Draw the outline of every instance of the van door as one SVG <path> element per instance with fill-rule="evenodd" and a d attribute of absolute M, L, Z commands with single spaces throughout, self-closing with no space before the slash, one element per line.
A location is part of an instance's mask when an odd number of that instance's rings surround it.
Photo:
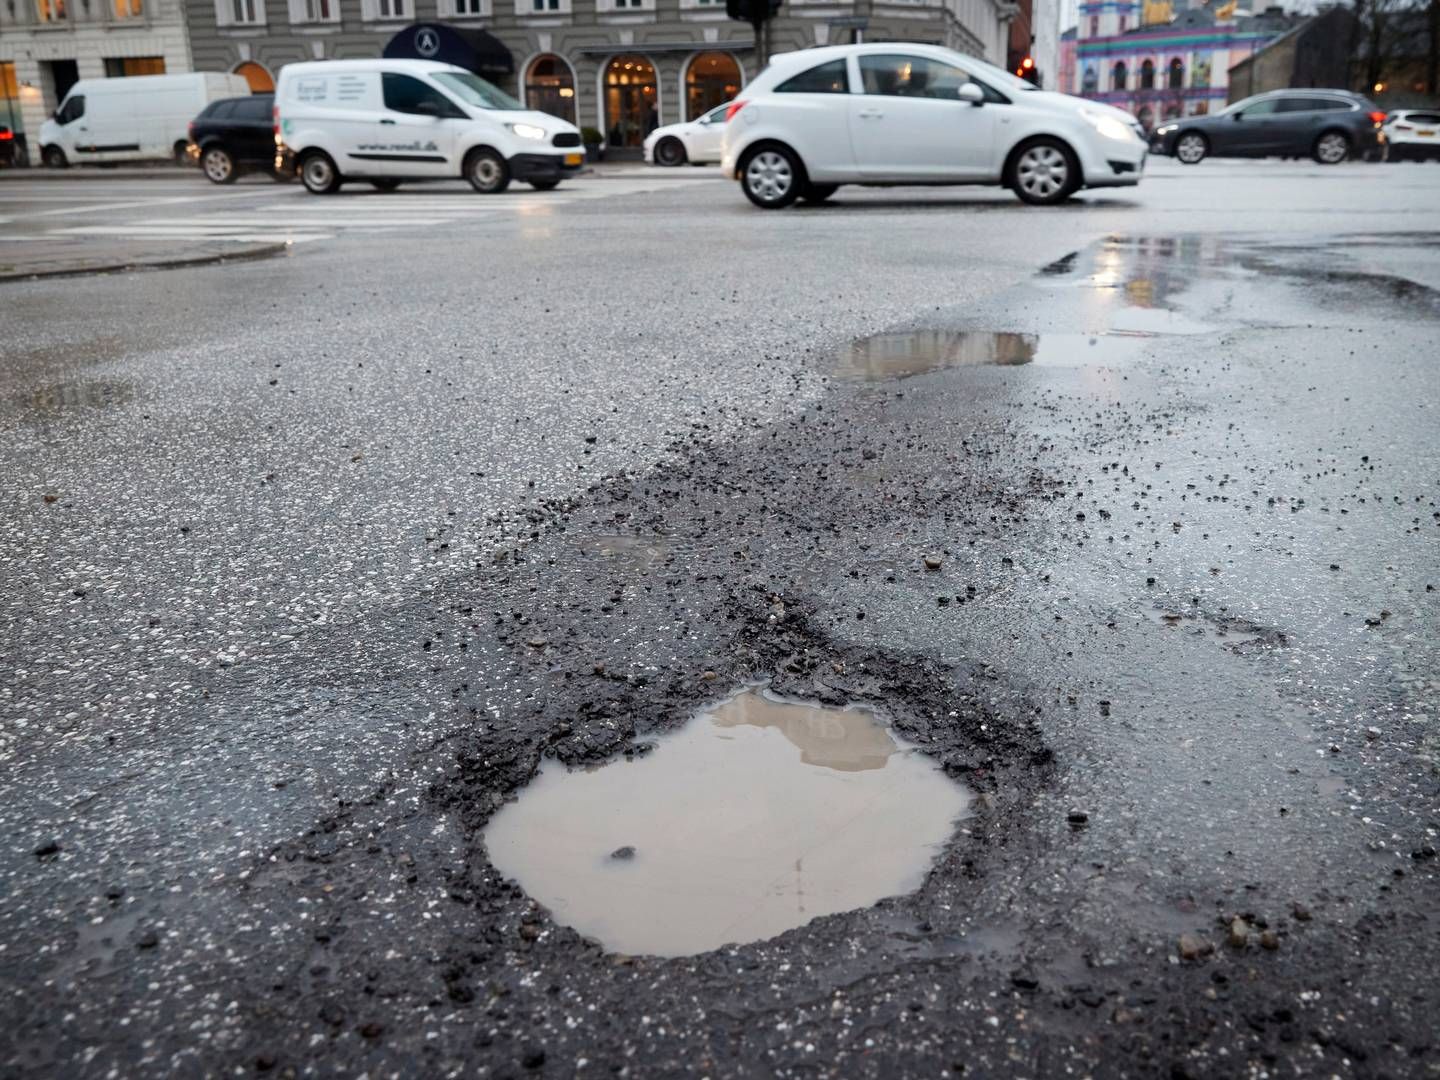
<path fill-rule="evenodd" d="M 452 164 L 459 127 L 470 122 L 467 114 L 439 89 L 414 76 L 387 72 L 382 75 L 384 114 L 379 121 L 379 135 L 367 159 L 378 175 L 422 177 L 458 175 L 458 166 Z"/>
<path fill-rule="evenodd" d="M 71 160 L 82 161 L 87 159 L 80 149 L 81 145 L 89 143 L 89 124 L 86 115 L 86 95 L 71 93 L 56 112 L 54 118 L 59 130 L 59 140 L 61 148 Z"/>

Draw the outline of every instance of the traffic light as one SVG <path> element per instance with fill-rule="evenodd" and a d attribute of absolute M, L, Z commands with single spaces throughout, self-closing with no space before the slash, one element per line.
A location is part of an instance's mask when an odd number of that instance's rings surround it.
<path fill-rule="evenodd" d="M 782 0 L 726 0 L 726 11 L 729 18 L 752 23 L 764 22 L 776 16 L 781 8 Z"/>

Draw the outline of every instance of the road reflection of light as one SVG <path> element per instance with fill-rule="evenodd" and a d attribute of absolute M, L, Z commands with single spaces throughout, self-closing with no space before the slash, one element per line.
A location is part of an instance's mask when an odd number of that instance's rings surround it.
<path fill-rule="evenodd" d="M 517 216 L 524 217 L 549 216 L 553 216 L 553 206 L 537 203 L 522 203 L 516 208 Z"/>
<path fill-rule="evenodd" d="M 1089 281 L 1095 288 L 1108 289 L 1118 287 L 1124 280 L 1123 273 L 1126 261 L 1125 254 L 1115 245 L 1106 243 L 1102 245 L 1095 254 L 1094 269 Z"/>

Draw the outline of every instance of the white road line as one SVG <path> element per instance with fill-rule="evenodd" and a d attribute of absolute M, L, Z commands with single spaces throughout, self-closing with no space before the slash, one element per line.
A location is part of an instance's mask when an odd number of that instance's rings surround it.
<path fill-rule="evenodd" d="M 114 210 L 145 208 L 226 199 L 253 198 L 259 196 L 272 196 L 276 193 L 266 188 L 252 192 L 229 192 L 222 194 L 170 197 L 157 199 L 153 198 L 136 201 L 118 202 L 82 207 L 69 207 L 35 212 L 34 217 L 49 216 L 60 216 L 91 213 Z"/>

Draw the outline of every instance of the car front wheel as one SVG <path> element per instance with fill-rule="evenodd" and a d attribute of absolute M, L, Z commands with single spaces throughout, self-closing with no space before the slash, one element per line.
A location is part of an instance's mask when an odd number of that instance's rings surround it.
<path fill-rule="evenodd" d="M 222 147 L 215 146 L 204 150 L 201 157 L 201 166 L 206 178 L 215 184 L 229 184 L 234 182 L 237 175 L 234 161 L 230 154 Z"/>
<path fill-rule="evenodd" d="M 482 194 L 500 194 L 508 187 L 510 180 L 509 168 L 504 158 L 496 151 L 489 149 L 476 149 L 466 158 L 464 172 L 465 177 L 476 191 Z"/>
<path fill-rule="evenodd" d="M 757 150 L 748 156 L 741 168 L 741 186 L 752 203 L 764 209 L 779 209 L 790 205 L 801 195 L 802 171 L 798 158 L 786 148 L 771 146 Z"/>
<path fill-rule="evenodd" d="M 1316 141 L 1312 150 L 1312 156 L 1317 163 L 1328 165 L 1338 164 L 1346 160 L 1350 154 L 1350 141 L 1344 133 L 1337 131 L 1330 131 L 1322 134 Z"/>
<path fill-rule="evenodd" d="M 42 149 L 42 162 L 46 167 L 58 169 L 68 168 L 69 163 L 64 151 L 58 146 L 47 146 Z"/>
<path fill-rule="evenodd" d="M 667 167 L 678 167 L 686 162 L 686 151 L 680 140 L 674 137 L 666 137 L 657 144 L 654 151 L 654 159 L 657 164 Z"/>
<path fill-rule="evenodd" d="M 1196 132 L 1186 132 L 1176 140 L 1174 152 L 1177 159 L 1182 163 L 1189 165 L 1197 164 L 1208 155 L 1208 143 L 1204 136 Z"/>
<path fill-rule="evenodd" d="M 1054 139 L 1042 138 L 1030 142 L 1011 158 L 1006 183 L 1022 201 L 1032 205 L 1054 205 L 1065 201 L 1080 185 L 1081 180 L 1078 167 L 1068 147 Z"/>

